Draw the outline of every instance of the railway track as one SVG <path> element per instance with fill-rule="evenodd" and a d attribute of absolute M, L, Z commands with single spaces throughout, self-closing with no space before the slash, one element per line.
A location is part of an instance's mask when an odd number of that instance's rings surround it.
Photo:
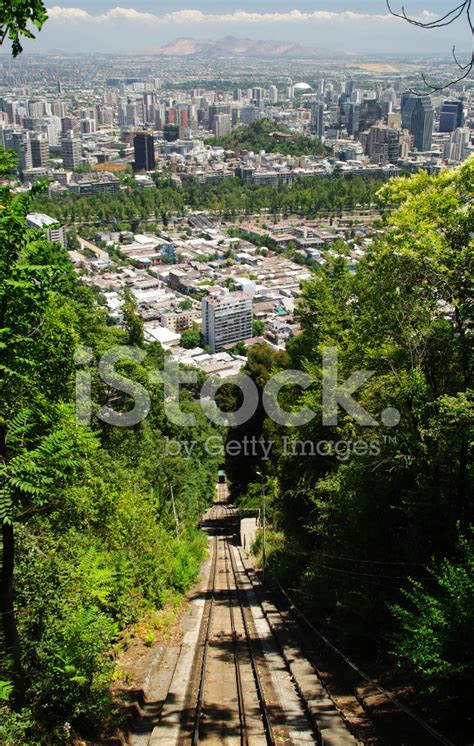
<path fill-rule="evenodd" d="M 202 744 L 234 746 L 304 746 L 316 743 L 329 746 L 354 746 L 356 742 L 347 729 L 341 716 L 308 662 L 300 660 L 300 652 L 296 648 L 284 650 L 258 597 L 257 588 L 235 543 L 238 517 L 234 508 L 227 503 L 227 487 L 218 484 L 216 500 L 200 524 L 209 532 L 212 551 L 207 584 L 200 592 L 202 611 L 192 650 L 185 640 L 182 645 L 182 661 L 178 661 L 159 725 L 154 730 L 148 746 L 181 746 Z M 305 694 L 305 688 L 298 683 L 297 676 L 301 676 L 312 691 L 309 700 Z"/>
<path fill-rule="evenodd" d="M 194 746 L 204 740 L 219 743 L 234 741 L 241 744 L 265 744 L 272 746 L 284 742 L 276 740 L 267 703 L 268 694 L 264 689 L 259 669 L 263 668 L 264 661 L 256 648 L 256 644 L 242 593 L 239 588 L 238 576 L 228 536 L 216 536 L 213 541 L 213 557 L 210 576 L 209 597 L 202 625 L 203 635 L 196 708 L 191 740 Z M 227 514 L 233 518 L 233 510 L 222 506 L 213 508 L 214 519 L 221 522 Z"/>

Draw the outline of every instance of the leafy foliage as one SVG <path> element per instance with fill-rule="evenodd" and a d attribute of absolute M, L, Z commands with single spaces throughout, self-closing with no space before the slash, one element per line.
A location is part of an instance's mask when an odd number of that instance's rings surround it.
<path fill-rule="evenodd" d="M 345 648 L 377 654 L 381 645 L 387 651 L 397 621 L 401 626 L 394 650 L 402 663 L 409 665 L 437 701 L 436 712 L 449 719 L 451 697 L 462 698 L 471 688 L 466 662 L 473 656 L 472 617 L 471 550 L 461 562 L 457 553 L 458 536 L 467 536 L 474 517 L 472 332 L 474 321 L 472 297 L 474 215 L 473 194 L 474 161 L 435 177 L 420 173 L 409 179 L 393 179 L 382 188 L 380 198 L 398 208 L 388 214 L 382 231 L 353 275 L 343 256 L 313 269 L 313 276 L 304 286 L 299 312 L 302 332 L 288 344 L 289 368 L 305 371 L 313 381 L 307 390 L 281 394 L 280 403 L 289 411 L 311 408 L 315 418 L 296 429 L 275 427 L 263 416 L 256 432 L 274 442 L 271 461 L 256 460 L 247 479 L 258 484 L 255 467 L 278 479 L 278 489 L 269 514 L 273 524 L 284 531 L 284 539 L 268 543 L 272 568 L 292 589 L 309 614 Z M 327 347 L 338 350 L 338 379 L 341 383 L 359 369 L 376 372 L 353 396 L 377 420 L 377 427 L 362 427 L 339 406 L 337 425 L 322 426 L 322 354 Z M 395 407 L 401 420 L 395 428 L 381 414 Z M 248 497 L 249 487 L 240 483 L 237 468 L 234 486 Z M 254 435 L 255 421 L 233 438 Z M 438 569 L 428 571 L 433 557 Z"/>
<path fill-rule="evenodd" d="M 319 139 L 293 132 L 287 127 L 267 119 L 260 119 L 249 125 L 237 128 L 220 138 L 210 138 L 206 142 L 211 145 L 218 146 L 231 150 L 249 150 L 259 152 L 263 150 L 269 153 L 277 152 L 287 155 L 325 155 L 329 152 Z"/>
<path fill-rule="evenodd" d="M 78 426 L 75 417 L 75 351 L 81 346 L 90 350 L 91 408 L 94 413 L 105 404 L 123 412 L 131 403 L 109 388 L 98 375 L 97 364 L 102 354 L 119 345 L 143 345 L 143 329 L 131 298 L 125 299 L 126 329 L 110 328 L 94 294 L 77 279 L 65 252 L 25 225 L 33 194 L 14 195 L 3 187 L 0 203 L 0 423 L 1 609 L 4 632 L 0 632 L 0 676 L 3 696 L 0 742 L 10 744 L 66 743 L 75 735 L 94 736 L 116 709 L 108 689 L 115 672 L 114 645 L 123 629 L 182 594 L 196 578 L 205 549 L 205 540 L 195 531 L 197 517 L 213 494 L 218 461 L 205 453 L 205 439 L 214 431 L 189 391 L 182 391 L 183 407 L 196 414 L 196 425 L 190 432 L 198 447 L 190 459 L 165 455 L 165 438 L 185 436 L 179 427 L 167 422 L 163 406 L 163 387 L 158 376 L 149 386 L 152 403 L 148 421 L 129 429 L 114 429 L 93 418 L 91 426 Z M 143 362 L 122 361 L 119 372 L 142 384 L 161 369 L 165 354 L 159 345 L 151 344 L 143 348 Z M 170 496 L 173 488 L 181 533 L 177 536 Z"/>
<path fill-rule="evenodd" d="M 439 566 L 432 567 L 430 572 L 435 582 L 435 586 L 413 581 L 410 589 L 404 591 L 405 604 L 395 604 L 391 609 L 400 625 L 400 629 L 394 640 L 394 651 L 399 660 L 410 666 L 425 688 L 441 697 L 452 696 L 456 688 L 471 691 L 473 686 L 472 655 L 474 648 L 474 548 L 467 540 L 461 540 L 458 557 L 443 560 Z"/>
<path fill-rule="evenodd" d="M 18 56 L 23 50 L 21 39 L 22 36 L 31 39 L 36 38 L 29 27 L 31 23 L 40 31 L 47 18 L 46 6 L 41 0 L 0 0 L 0 46 L 7 37 L 11 41 L 12 47 L 12 53 L 14 57 Z"/>

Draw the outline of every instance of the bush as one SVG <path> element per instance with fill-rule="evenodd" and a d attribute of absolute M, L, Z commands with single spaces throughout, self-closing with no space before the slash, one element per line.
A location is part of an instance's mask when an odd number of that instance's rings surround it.
<path fill-rule="evenodd" d="M 437 585 L 429 587 L 418 581 L 412 581 L 412 589 L 403 593 L 410 606 L 392 605 L 392 611 L 402 628 L 394 638 L 394 652 L 400 664 L 405 664 L 412 670 L 425 690 L 441 697 L 449 694 L 454 685 L 458 692 L 464 691 L 469 698 L 474 686 L 474 675 L 472 664 L 474 653 L 474 547 L 463 539 L 460 543 L 458 561 L 446 559 L 438 566 L 429 570 Z"/>

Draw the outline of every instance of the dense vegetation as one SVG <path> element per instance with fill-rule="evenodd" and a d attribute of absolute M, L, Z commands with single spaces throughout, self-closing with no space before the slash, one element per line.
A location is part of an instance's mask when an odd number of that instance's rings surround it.
<path fill-rule="evenodd" d="M 223 217 L 233 218 L 238 215 L 247 215 L 262 211 L 283 216 L 290 214 L 313 217 L 322 212 L 339 212 L 357 207 L 368 208 L 375 202 L 377 192 L 383 182 L 357 177 L 352 179 L 309 177 L 300 180 L 288 187 L 255 186 L 247 185 L 237 178 L 226 179 L 216 184 L 202 185 L 192 178 L 185 179 L 181 187 L 167 179 L 156 178 L 158 189 L 131 188 L 114 195 L 104 194 L 88 197 L 79 197 L 73 194 L 50 198 L 45 193 L 36 198 L 34 207 L 58 219 L 73 222 L 84 222 L 118 228 L 135 227 L 148 219 L 168 222 L 171 216 L 184 216 L 187 210 L 205 210 Z"/>
<path fill-rule="evenodd" d="M 474 312 L 472 299 L 474 160 L 459 169 L 434 177 L 422 174 L 389 182 L 382 190 L 381 198 L 399 207 L 388 217 L 385 229 L 352 276 L 342 258 L 313 269 L 314 277 L 305 284 L 300 310 L 302 333 L 288 344 L 286 361 L 256 347 L 249 352 L 248 370 L 262 390 L 271 369 L 287 368 L 305 371 L 314 380 L 308 391 L 286 389 L 281 399 L 288 410 L 310 407 L 316 415 L 309 423 L 295 429 L 278 427 L 261 411 L 231 438 L 253 435 L 275 442 L 270 461 L 256 458 L 243 469 L 239 461 L 229 463 L 236 490 L 247 504 L 260 500 L 260 485 L 254 468 L 266 470 L 269 509 L 275 529 L 271 539 L 271 567 L 323 629 L 348 651 L 376 656 L 381 648 L 408 669 L 419 688 L 437 701 L 430 711 L 452 726 L 452 713 L 470 710 L 466 701 L 474 684 L 472 662 L 474 647 L 473 519 L 474 515 L 472 338 L 474 331 Z M 362 426 L 340 406 L 338 425 L 322 426 L 322 353 L 327 347 L 338 349 L 338 379 L 341 383 L 359 369 L 377 372 L 353 395 L 378 423 L 373 427 Z M 396 427 L 383 424 L 383 411 L 398 408 L 401 418 Z M 283 435 L 289 439 L 285 453 Z"/>
<path fill-rule="evenodd" d="M 251 124 L 237 128 L 222 137 L 215 137 L 207 139 L 206 144 L 216 146 L 235 151 L 245 150 L 257 152 L 264 151 L 268 153 L 279 153 L 290 156 L 311 155 L 327 155 L 329 151 L 318 138 L 293 132 L 287 127 L 267 119 L 260 119 Z"/>
<path fill-rule="evenodd" d="M 183 408 L 195 413 L 196 425 L 185 433 L 199 444 L 191 460 L 166 454 L 165 437 L 180 437 L 181 428 L 168 422 L 163 410 L 163 387 L 159 380 L 148 384 L 148 375 L 162 368 L 163 352 L 159 345 L 143 346 L 143 328 L 129 294 L 124 299 L 125 328 L 109 327 L 91 292 L 77 281 L 66 252 L 26 226 L 25 216 L 31 209 L 31 195 L 14 196 L 3 186 L 0 201 L 0 521 L 2 529 L 0 599 L 2 622 L 0 637 L 0 743 L 8 745 L 69 742 L 74 734 L 91 735 L 116 712 L 108 688 L 116 673 L 114 646 L 124 628 L 145 617 L 151 639 L 160 620 L 155 611 L 175 602 L 195 578 L 206 544 L 193 527 L 206 499 L 212 499 L 217 462 L 203 452 L 203 441 L 213 430 L 189 392 L 181 392 Z M 102 406 L 126 414 L 132 405 L 123 385 L 104 382 L 96 370 L 101 356 L 117 346 L 129 345 L 125 358 L 116 365 L 117 372 L 146 387 L 152 396 L 148 419 L 132 427 L 115 427 L 94 416 Z M 75 399 L 77 370 L 82 371 L 78 391 L 82 425 L 76 422 Z M 91 387 L 91 421 L 88 425 L 87 389 Z M 175 499 L 178 526 L 170 497 Z"/>

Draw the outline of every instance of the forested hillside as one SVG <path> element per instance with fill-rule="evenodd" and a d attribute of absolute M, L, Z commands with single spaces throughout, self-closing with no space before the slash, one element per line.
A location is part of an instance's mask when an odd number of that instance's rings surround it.
<path fill-rule="evenodd" d="M 472 366 L 474 315 L 472 294 L 474 161 L 435 178 L 421 173 L 408 180 L 396 179 L 383 186 L 380 198 L 398 206 L 354 276 L 348 272 L 345 262 L 339 258 L 313 270 L 313 278 L 305 284 L 300 309 L 302 333 L 288 344 L 286 358 L 256 346 L 249 354 L 247 369 L 261 391 L 272 370 L 294 369 L 310 374 L 313 384 L 305 391 L 287 386 L 279 400 L 292 412 L 307 406 L 316 414 L 306 426 L 279 428 L 260 409 L 249 423 L 231 434 L 233 439 L 251 435 L 274 443 L 269 461 L 257 458 L 243 470 L 240 461 L 229 461 L 236 491 L 247 505 L 260 503 L 261 482 L 254 469 L 262 469 L 273 531 L 269 536 L 271 570 L 287 587 L 315 622 L 347 651 L 374 659 L 382 650 L 386 660 L 399 663 L 419 688 L 437 701 L 429 710 L 445 722 L 462 706 L 473 685 L 474 623 L 473 539 L 474 499 L 473 447 L 474 421 Z M 338 381 L 342 383 L 359 369 L 376 372 L 353 396 L 377 422 L 363 427 L 340 406 L 337 424 L 322 426 L 323 348 L 338 348 Z"/>
<path fill-rule="evenodd" d="M 250 150 L 256 152 L 264 151 L 268 153 L 276 152 L 291 156 L 312 155 L 327 155 L 329 151 L 318 138 L 296 133 L 285 126 L 267 119 L 256 120 L 251 124 L 240 127 L 221 137 L 214 137 L 207 140 L 207 144 L 235 151 L 242 150 Z"/>
<path fill-rule="evenodd" d="M 175 602 L 194 580 L 205 551 L 205 540 L 193 527 L 206 499 L 212 500 L 217 463 L 198 446 L 214 430 L 186 391 L 182 391 L 183 408 L 194 411 L 197 425 L 185 434 L 198 442 L 192 459 L 167 456 L 164 451 L 165 436 L 180 437 L 180 428 L 170 424 L 164 416 L 162 384 L 148 384 L 149 373 L 160 370 L 164 351 L 154 344 L 141 351 L 144 330 L 129 298 L 124 300 L 127 329 L 109 328 L 105 313 L 99 309 L 90 290 L 78 283 L 66 252 L 46 241 L 41 233 L 27 228 L 25 217 L 31 207 L 31 195 L 14 196 L 3 186 L 0 198 L 0 519 L 2 524 L 0 670 L 0 744 L 70 743 L 70 735 L 92 736 L 114 713 L 116 707 L 109 694 L 109 684 L 116 675 L 114 646 L 121 631 L 139 619 L 148 618 L 148 633 L 153 637 L 154 611 Z M 131 345 L 130 359 L 117 363 L 116 371 L 148 387 L 152 405 L 147 421 L 129 428 L 111 427 L 94 416 L 100 407 L 109 406 L 120 413 L 129 411 L 131 398 L 106 385 L 98 375 L 99 357 L 116 346 Z M 76 371 L 84 373 L 82 396 L 86 395 L 90 376 L 92 425 L 77 425 L 75 408 Z M 171 489 L 176 502 L 178 527 L 172 510 Z"/>

